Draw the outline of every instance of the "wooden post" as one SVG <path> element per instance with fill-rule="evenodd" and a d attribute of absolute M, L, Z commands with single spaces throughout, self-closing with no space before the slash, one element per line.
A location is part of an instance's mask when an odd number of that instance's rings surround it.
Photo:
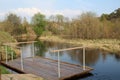
<path fill-rule="evenodd" d="M 8 59 L 8 57 L 7 53 L 8 55 L 7 48 L 7 44 L 6 47 L 6 65 L 8 61 L 7 57 Z"/>
<path fill-rule="evenodd" d="M 85 46 L 83 46 L 83 70 L 85 70 Z"/>
<path fill-rule="evenodd" d="M 60 55 L 58 50 L 58 77 L 59 79 L 61 75 L 60 74 Z"/>
<path fill-rule="evenodd" d="M 23 54 L 22 48 L 21 46 L 20 50 L 21 48 L 21 70 L 23 70 L 23 57 L 22 52 Z"/>

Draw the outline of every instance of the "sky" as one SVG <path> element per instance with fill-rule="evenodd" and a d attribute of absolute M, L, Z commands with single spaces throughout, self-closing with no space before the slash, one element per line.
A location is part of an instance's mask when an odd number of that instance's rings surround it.
<path fill-rule="evenodd" d="M 28 18 L 30 20 L 31 17 L 35 14 L 39 12 L 46 15 L 48 18 L 50 15 L 61 14 L 67 17 L 72 18 L 83 13 L 91 11 L 92 12 L 97 13 L 95 14 L 99 16 L 104 13 L 108 14 L 119 8 L 120 8 L 120 0 L 0 0 L 0 20 L 3 20 L 7 14 L 8 15 L 10 13 L 14 13 L 23 18 L 24 17 Z"/>

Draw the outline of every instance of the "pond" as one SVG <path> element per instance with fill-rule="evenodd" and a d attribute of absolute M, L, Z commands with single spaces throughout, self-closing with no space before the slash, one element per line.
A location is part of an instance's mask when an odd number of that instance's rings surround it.
<path fill-rule="evenodd" d="M 86 52 L 86 65 L 95 69 L 90 73 L 87 75 L 77 80 L 119 80 L 120 78 L 120 55 L 119 55 L 112 53 L 106 52 L 98 49 L 90 50 L 92 49 L 87 49 Z M 47 58 L 55 59 L 56 61 L 57 57 L 57 53 L 49 52 L 52 50 L 62 49 L 67 48 L 76 47 L 76 46 L 68 44 L 59 43 L 47 42 L 43 42 L 39 41 L 34 44 L 35 48 L 35 56 L 41 56 Z M 72 50 L 68 51 L 60 52 L 60 60 L 66 62 L 82 65 L 83 59 L 82 49 L 75 49 L 77 50 Z M 32 44 L 24 44 L 23 46 L 22 44 L 23 50 L 23 56 L 24 58 L 28 57 L 32 57 L 33 53 L 32 55 L 31 48 Z"/>

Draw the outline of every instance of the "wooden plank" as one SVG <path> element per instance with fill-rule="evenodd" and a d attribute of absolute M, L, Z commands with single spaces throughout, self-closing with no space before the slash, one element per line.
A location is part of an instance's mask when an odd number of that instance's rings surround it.
<path fill-rule="evenodd" d="M 56 50 L 52 50 L 49 52 L 59 52 L 63 51 L 72 50 L 83 48 L 84 47 L 76 47 L 72 48 L 69 48 Z"/>
<path fill-rule="evenodd" d="M 33 58 L 27 58 L 23 60 L 24 64 L 24 66 L 23 64 L 24 70 L 22 70 L 26 73 L 29 73 L 34 74 L 38 76 L 40 76 L 48 80 L 59 80 L 58 75 L 57 68 L 58 68 L 57 64 L 57 60 L 55 60 L 44 58 L 39 57 L 35 57 Z M 80 76 L 89 72 L 92 70 L 93 70 L 93 69 L 89 67 L 84 67 L 87 69 L 83 70 L 83 67 L 79 65 L 72 64 L 64 62 L 62 62 L 60 63 L 61 67 L 60 65 L 61 71 L 61 78 L 59 79 L 63 80 L 67 79 L 71 78 L 70 79 L 74 78 L 78 76 Z M 16 69 L 21 70 L 20 63 L 21 65 L 20 59 L 16 59 L 16 60 L 8 62 L 7 66 L 8 65 L 15 68 Z"/>
<path fill-rule="evenodd" d="M 36 58 L 34 62 L 46 63 L 45 62 L 50 64 L 48 65 L 52 64 L 50 65 L 55 66 L 57 67 L 58 66 L 57 63 L 59 61 L 47 58 L 39 57 L 34 57 Z M 61 61 L 60 64 L 64 65 L 60 67 L 62 67 L 66 68 L 66 66 L 70 67 L 71 69 L 74 68 L 72 69 L 76 68 L 83 67 L 79 65 L 73 64 L 66 62 Z M 82 68 L 80 69 L 84 70 Z M 86 67 L 88 68 L 87 65 Z M 29 58 L 28 57 L 28 59 L 29 59 Z M 42 58 L 42 59 L 41 60 L 41 58 Z M 37 61 L 37 59 L 38 59 L 38 60 Z M 32 60 L 31 59 L 31 61 L 32 61 Z M 46 62 L 46 60 L 47 60 L 47 61 Z M 50 62 L 47 62 L 48 61 Z"/>

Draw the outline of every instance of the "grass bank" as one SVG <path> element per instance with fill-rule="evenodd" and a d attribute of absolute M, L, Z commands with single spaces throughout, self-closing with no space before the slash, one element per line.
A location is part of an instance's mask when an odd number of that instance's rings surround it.
<path fill-rule="evenodd" d="M 120 53 L 120 40 L 112 39 L 100 39 L 90 40 L 76 39 L 66 39 L 56 36 L 43 36 L 39 38 L 41 39 L 40 40 L 48 41 L 59 42 L 64 43 L 68 43 L 80 46 L 83 45 L 88 48 L 93 48 L 91 49 L 96 48 L 102 49 L 107 51 L 116 53 Z"/>
<path fill-rule="evenodd" d="M 15 42 L 16 41 L 12 36 L 5 32 L 1 31 L 0 32 L 0 43 L 11 42 Z"/>
<path fill-rule="evenodd" d="M 0 32 L 0 56 L 2 56 L 1 59 L 4 60 L 5 60 L 5 50 L 3 44 L 3 43 L 16 42 L 16 40 L 9 34 L 5 32 L 1 31 Z M 14 52 L 14 50 L 17 51 L 17 49 L 12 48 L 12 50 L 8 50 L 9 52 L 13 50 Z M 8 53 L 8 55 L 9 55 L 9 54 Z"/>
<path fill-rule="evenodd" d="M 12 36 L 5 32 L 1 31 L 0 32 L 0 56 L 2 56 L 2 59 L 5 59 L 4 46 L 2 46 L 3 43 L 16 42 L 16 41 Z M 4 74 L 8 74 L 9 72 L 5 67 L 1 66 L 0 67 L 1 73 Z"/>
<path fill-rule="evenodd" d="M 10 74 L 10 73 L 5 67 L 1 66 L 0 65 L 1 74 Z"/>

